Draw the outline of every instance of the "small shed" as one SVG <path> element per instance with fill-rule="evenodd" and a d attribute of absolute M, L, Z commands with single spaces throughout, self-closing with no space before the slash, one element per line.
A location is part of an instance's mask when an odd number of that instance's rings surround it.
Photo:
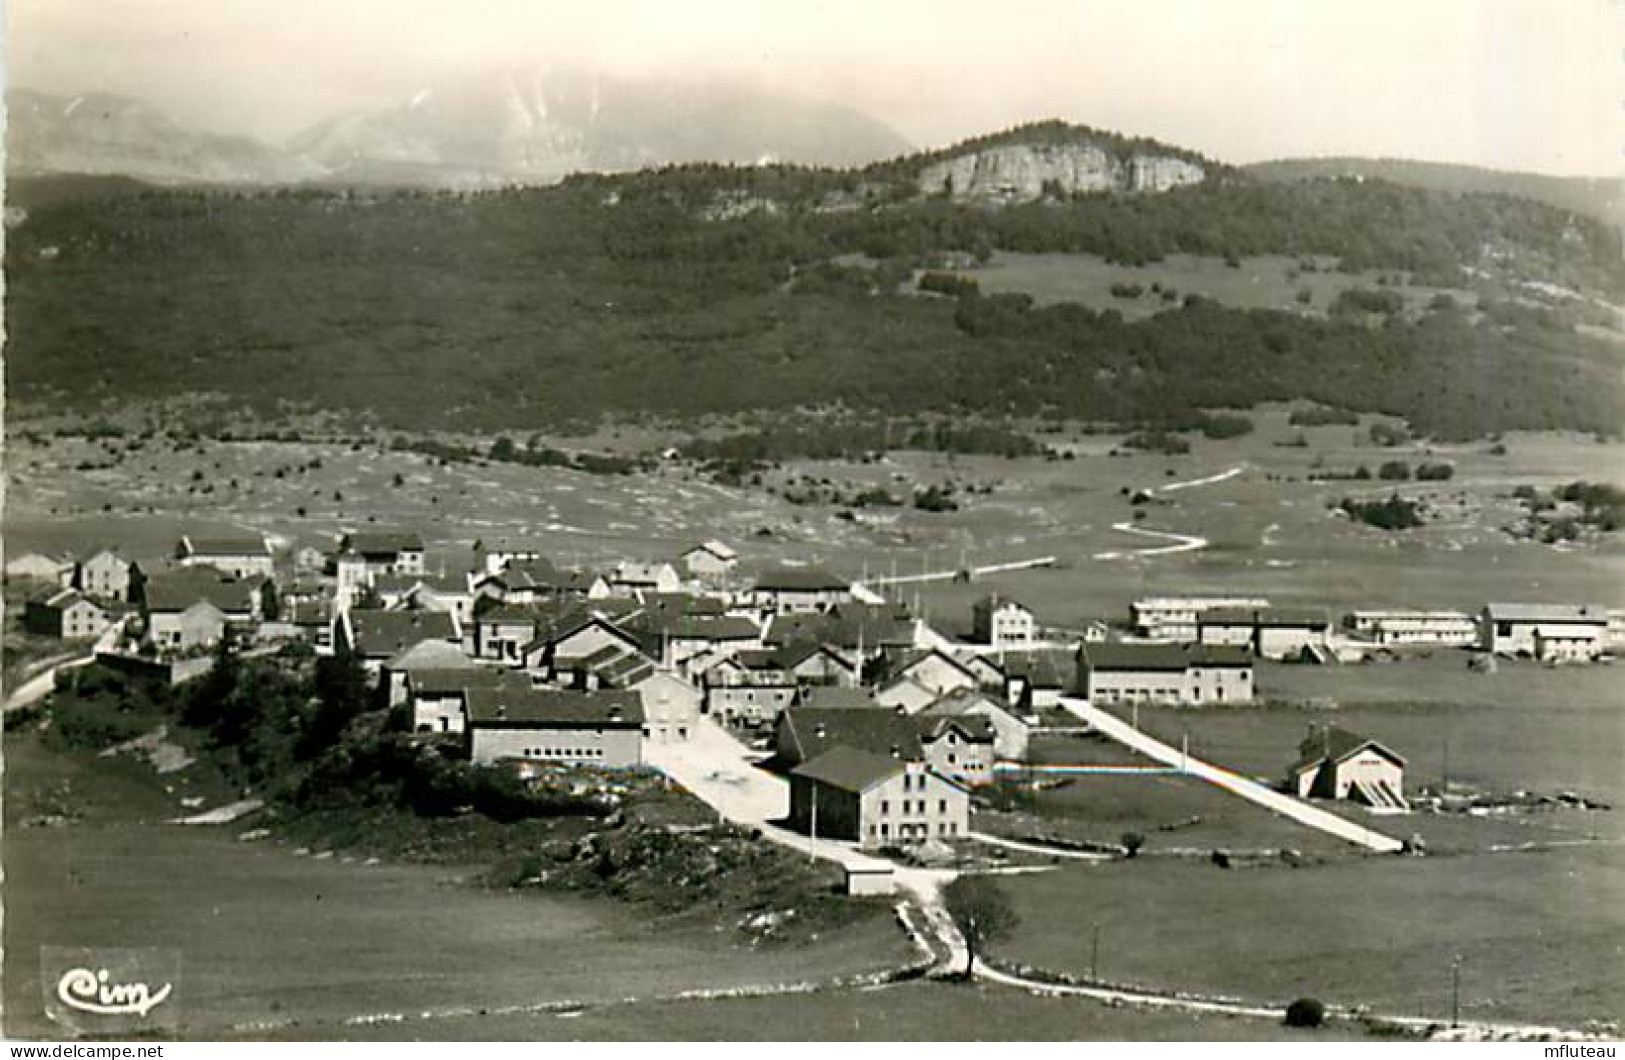
<path fill-rule="evenodd" d="M 1311 733 L 1299 746 L 1300 758 L 1288 773 L 1287 786 L 1296 796 L 1352 800 L 1379 812 L 1404 812 L 1410 808 L 1403 795 L 1405 758 L 1373 739 L 1331 726 Z"/>

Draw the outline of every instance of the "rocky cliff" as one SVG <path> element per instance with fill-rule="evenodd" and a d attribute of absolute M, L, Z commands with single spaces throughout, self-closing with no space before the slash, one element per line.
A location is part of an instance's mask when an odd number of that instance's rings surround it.
<path fill-rule="evenodd" d="M 1004 144 L 967 152 L 927 165 L 918 176 L 919 192 L 929 195 L 946 194 L 956 201 L 995 204 L 1029 202 L 1047 195 L 1098 192 L 1158 192 L 1182 185 L 1200 182 L 1207 175 L 1203 167 L 1190 161 L 1168 155 L 1135 153 L 1125 156 L 1089 143 L 1069 144 Z"/>

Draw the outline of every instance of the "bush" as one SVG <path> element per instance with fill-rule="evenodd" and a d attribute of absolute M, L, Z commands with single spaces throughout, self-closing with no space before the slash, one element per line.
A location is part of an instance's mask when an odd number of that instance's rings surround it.
<path fill-rule="evenodd" d="M 1356 426 L 1360 420 L 1357 413 L 1345 409 L 1321 406 L 1316 406 L 1311 408 L 1294 410 L 1289 417 L 1289 424 L 1293 426 Z"/>
<path fill-rule="evenodd" d="M 1189 443 L 1175 435 L 1163 430 L 1139 431 L 1125 438 L 1123 445 L 1128 448 L 1171 455 L 1182 455 L 1190 452 Z"/>
<path fill-rule="evenodd" d="M 1304 997 L 1294 1001 L 1285 1009 L 1284 1024 L 1291 1027 L 1318 1028 L 1324 1023 L 1326 1013 L 1324 1004 L 1316 998 Z"/>
<path fill-rule="evenodd" d="M 1446 481 L 1451 479 L 1455 472 L 1454 464 L 1446 463 L 1423 463 L 1416 469 L 1415 478 L 1421 481 Z"/>
<path fill-rule="evenodd" d="M 1205 436 L 1212 439 L 1224 439 L 1240 437 L 1253 432 L 1254 424 L 1248 417 L 1235 414 L 1210 414 L 1204 418 L 1200 429 Z"/>
<path fill-rule="evenodd" d="M 1385 481 L 1404 481 L 1411 479 L 1411 470 L 1409 465 L 1402 461 L 1388 461 L 1379 466 L 1378 478 Z"/>
<path fill-rule="evenodd" d="M 1423 525 L 1420 506 L 1395 494 L 1384 501 L 1358 501 L 1351 498 L 1343 498 L 1339 507 L 1353 519 L 1383 530 L 1392 531 L 1410 529 Z"/>

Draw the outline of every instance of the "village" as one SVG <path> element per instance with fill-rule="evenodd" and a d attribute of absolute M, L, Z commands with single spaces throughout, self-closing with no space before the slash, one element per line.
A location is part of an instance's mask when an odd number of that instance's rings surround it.
<path fill-rule="evenodd" d="M 972 818 L 979 791 L 1074 766 L 1034 765 L 1028 747 L 1042 733 L 1092 731 L 1307 826 L 1379 853 L 1410 847 L 1365 825 L 1368 818 L 1408 812 L 1406 750 L 1328 722 L 1316 725 L 1273 777 L 1236 778 L 1138 731 L 1141 705 L 1222 710 L 1259 701 L 1258 662 L 1353 666 L 1417 650 L 1459 650 L 1464 668 L 1490 672 L 1505 658 L 1556 666 L 1606 664 L 1625 644 L 1625 611 L 1578 603 L 1485 603 L 1472 610 L 1357 609 L 1339 617 L 1254 596 L 1141 597 L 1121 622 L 1063 634 L 1013 597 L 988 591 L 972 605 L 967 635 L 938 628 L 911 609 L 885 577 L 859 581 L 813 566 L 756 566 L 723 541 L 706 540 L 667 560 L 625 560 L 603 570 L 558 568 L 538 543 L 504 538 L 476 543 L 470 570 L 429 570 L 421 533 L 371 530 L 341 533 L 330 549 L 276 550 L 265 535 L 181 536 L 171 556 L 152 561 L 106 547 L 78 558 L 29 552 L 6 562 L 6 580 L 29 587 L 23 627 L 76 651 L 59 669 L 90 661 L 179 682 L 206 672 L 223 649 L 264 654 L 294 643 L 319 656 L 348 656 L 365 670 L 378 708 L 393 710 L 419 739 L 461 759 L 531 777 L 550 765 L 611 771 L 654 766 L 725 814 L 775 826 L 775 835 L 803 837 L 845 868 L 851 894 L 891 893 L 897 864 L 951 864 L 963 843 L 989 843 Z"/>

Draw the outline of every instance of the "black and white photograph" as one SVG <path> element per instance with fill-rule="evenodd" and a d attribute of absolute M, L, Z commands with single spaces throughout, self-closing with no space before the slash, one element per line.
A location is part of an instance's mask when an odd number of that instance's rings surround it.
<path fill-rule="evenodd" d="M 1280 1049 L 1515 1042 L 1531 1057 L 1613 1056 L 1625 1009 L 1625 521 L 1625 4 L 1616 0 L 469 0 L 4 0 L 0 1037 L 16 1055 L 153 1058 L 209 1043 L 523 1042 L 1273 1043 Z"/>

